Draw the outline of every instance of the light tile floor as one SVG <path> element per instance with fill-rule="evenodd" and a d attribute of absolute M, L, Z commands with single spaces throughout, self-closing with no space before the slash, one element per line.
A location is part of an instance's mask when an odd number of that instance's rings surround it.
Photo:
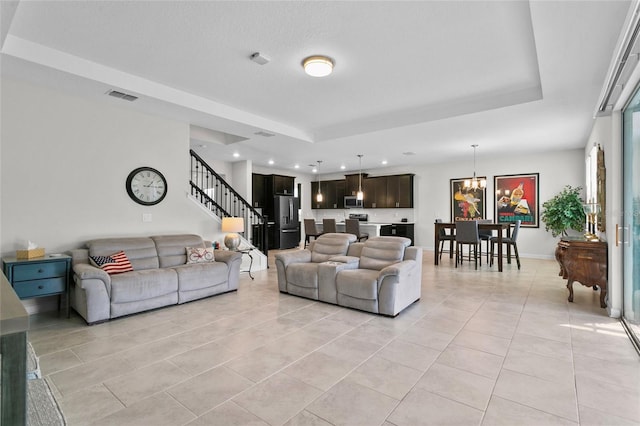
<path fill-rule="evenodd" d="M 608 318 L 598 302 L 598 291 L 575 284 L 575 303 L 567 303 L 567 291 L 555 261 L 524 259 L 521 271 L 509 264 L 501 274 L 485 265 L 476 271 L 467 263 L 456 269 L 447 259 L 437 268 L 432 263 L 433 253 L 424 253 L 422 299 L 393 319 L 281 294 L 277 290 L 276 271 L 270 255 L 271 269 L 254 273 L 255 282 L 242 273 L 239 291 L 88 327 L 77 315 L 68 320 L 51 313 L 33 316 L 29 337 L 41 361 L 41 368 L 58 399 L 70 425 L 381 425 L 640 425 L 640 360 L 617 320 Z"/>

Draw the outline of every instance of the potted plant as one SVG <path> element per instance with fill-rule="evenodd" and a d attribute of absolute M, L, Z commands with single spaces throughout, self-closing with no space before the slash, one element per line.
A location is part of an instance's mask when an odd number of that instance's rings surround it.
<path fill-rule="evenodd" d="M 568 228 L 580 232 L 584 232 L 585 215 L 583 208 L 583 202 L 579 194 L 583 187 L 572 188 L 569 184 L 562 191 L 549 200 L 543 203 L 543 210 L 541 215 L 541 219 L 545 224 L 545 230 L 550 231 L 554 237 L 559 235 L 566 236 Z"/>

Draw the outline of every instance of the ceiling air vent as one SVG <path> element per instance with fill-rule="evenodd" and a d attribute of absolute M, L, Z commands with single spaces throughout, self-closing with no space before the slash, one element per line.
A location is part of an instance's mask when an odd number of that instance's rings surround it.
<path fill-rule="evenodd" d="M 112 91 L 107 92 L 108 95 L 114 97 L 129 101 L 134 101 L 138 99 L 138 97 L 133 95 L 128 94 L 114 90 L 110 90 Z"/>
<path fill-rule="evenodd" d="M 259 131 L 254 133 L 256 135 L 266 137 L 272 137 L 276 135 L 274 134 L 263 131 Z"/>

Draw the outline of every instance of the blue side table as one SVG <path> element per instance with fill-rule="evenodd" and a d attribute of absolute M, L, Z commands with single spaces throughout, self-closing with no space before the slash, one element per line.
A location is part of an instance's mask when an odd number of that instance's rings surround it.
<path fill-rule="evenodd" d="M 62 296 L 65 295 L 66 299 L 66 314 L 68 319 L 70 315 L 69 306 L 69 285 L 71 269 L 71 257 L 66 255 L 46 255 L 43 257 L 28 259 L 18 259 L 14 257 L 2 258 L 3 271 L 14 290 L 20 299 L 25 299 L 57 295 L 59 296 L 58 305 L 58 311 L 61 307 Z"/>

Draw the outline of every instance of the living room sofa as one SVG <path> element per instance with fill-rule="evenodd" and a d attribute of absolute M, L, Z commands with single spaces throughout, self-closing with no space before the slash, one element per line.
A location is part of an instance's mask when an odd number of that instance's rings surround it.
<path fill-rule="evenodd" d="M 355 236 L 350 234 L 330 233 L 321 236 L 310 244 L 309 249 L 275 254 L 279 291 L 338 305 L 389 316 L 395 316 L 421 297 L 422 249 L 417 247 L 410 247 L 411 240 L 401 237 L 371 237 L 365 243 L 355 242 Z"/>
<path fill-rule="evenodd" d="M 238 289 L 241 254 L 236 252 L 217 250 L 213 251 L 215 260 L 196 263 L 187 263 L 187 248 L 204 249 L 211 246 L 210 242 L 204 240 L 198 235 L 182 234 L 145 237 L 95 239 L 86 243 L 86 248 L 71 250 L 73 274 L 73 282 L 70 287 L 71 306 L 90 324 L 100 322 L 122 316 L 170 305 L 178 304 L 222 293 L 233 291 Z M 90 257 L 110 256 L 122 250 L 130 262 L 133 270 L 129 272 L 110 274 L 98 267 L 91 264 Z"/>

